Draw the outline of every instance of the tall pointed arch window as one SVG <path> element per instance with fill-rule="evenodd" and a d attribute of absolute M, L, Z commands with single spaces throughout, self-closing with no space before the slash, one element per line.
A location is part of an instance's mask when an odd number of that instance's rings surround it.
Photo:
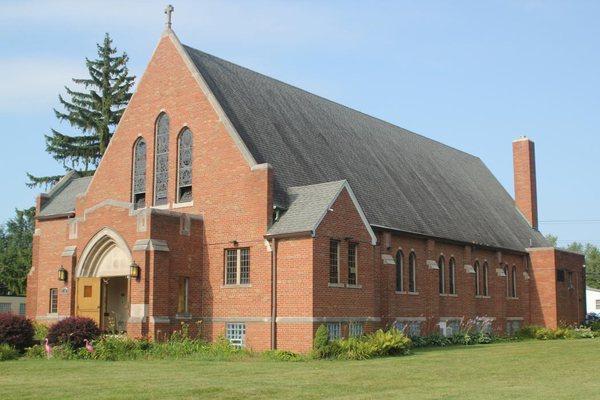
<path fill-rule="evenodd" d="M 154 205 L 164 205 L 168 203 L 169 169 L 169 117 L 163 112 L 158 118 L 156 124 L 155 147 L 155 172 L 154 199 Z"/>
<path fill-rule="evenodd" d="M 489 267 L 487 262 L 484 262 L 483 269 L 483 281 L 482 288 L 484 297 L 485 296 L 489 296 L 489 280 L 488 282 L 489 274 Z"/>
<path fill-rule="evenodd" d="M 191 131 L 187 127 L 179 134 L 178 145 L 178 195 L 178 202 L 183 203 L 193 201 L 192 192 L 192 173 L 193 159 L 192 155 L 193 141 L 193 136 Z"/>
<path fill-rule="evenodd" d="M 439 272 L 438 276 L 439 284 L 439 293 L 444 295 L 445 291 L 445 260 L 443 256 L 440 256 L 439 260 L 438 261 Z"/>
<path fill-rule="evenodd" d="M 511 284 L 512 282 L 511 291 L 511 296 L 514 298 L 518 297 L 517 296 L 517 268 L 518 267 L 514 266 L 512 268 L 512 274 L 511 279 L 512 277 Z"/>
<path fill-rule="evenodd" d="M 416 280 L 416 254 L 413 252 L 411 252 L 409 258 L 409 292 L 415 293 L 417 291 Z"/>
<path fill-rule="evenodd" d="M 139 138 L 135 143 L 133 152 L 132 181 L 132 200 L 135 209 L 145 208 L 146 203 L 146 162 L 147 148 L 145 140 L 143 138 Z"/>
<path fill-rule="evenodd" d="M 456 273 L 456 263 L 454 258 L 451 258 L 449 262 L 448 269 L 448 288 L 449 294 L 456 294 L 456 279 L 455 275 Z"/>
<path fill-rule="evenodd" d="M 396 272 L 395 286 L 395 290 L 399 292 L 402 292 L 404 287 L 403 276 L 404 271 L 403 270 L 403 254 L 401 250 L 398 250 L 396 254 L 395 262 Z"/>
<path fill-rule="evenodd" d="M 480 274 L 481 274 L 479 261 L 476 261 L 474 266 L 475 274 L 475 295 L 480 297 L 481 293 L 481 285 Z"/>

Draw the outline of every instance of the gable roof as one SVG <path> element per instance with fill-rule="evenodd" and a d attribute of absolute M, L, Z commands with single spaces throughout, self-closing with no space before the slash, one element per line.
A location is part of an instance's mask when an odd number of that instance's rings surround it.
<path fill-rule="evenodd" d="M 187 46 L 182 46 L 207 84 L 257 163 L 270 163 L 274 168 L 275 203 L 283 207 L 289 206 L 287 188 L 346 179 L 354 190 L 369 222 L 373 226 L 463 242 L 521 251 L 528 247 L 548 246 L 545 237 L 531 227 L 515 206 L 514 201 L 479 158 L 263 75 Z"/>
<path fill-rule="evenodd" d="M 364 216 L 362 209 L 346 180 L 296 187 L 287 188 L 289 207 L 286 212 L 282 215 L 278 221 L 274 223 L 268 231 L 268 236 L 288 235 L 302 233 L 311 233 L 312 236 L 344 188 L 347 190 L 371 237 L 372 244 L 376 244 L 376 237 L 368 222 Z"/>
<path fill-rule="evenodd" d="M 91 181 L 92 176 L 84 177 L 80 177 L 75 172 L 71 172 L 66 175 L 48 192 L 46 201 L 42 207 L 38 216 L 43 218 L 68 214 L 75 211 L 76 199 L 78 195 L 85 193 Z"/>

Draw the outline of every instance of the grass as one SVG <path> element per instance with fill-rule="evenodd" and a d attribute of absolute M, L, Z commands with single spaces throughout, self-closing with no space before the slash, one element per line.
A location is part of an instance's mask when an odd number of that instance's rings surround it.
<path fill-rule="evenodd" d="M 258 358 L 245 361 L 200 361 L 188 360 L 108 362 L 102 361 L 19 360 L 0 363 L 0 400 L 36 398 L 53 399 L 83 398 L 106 399 L 156 399 L 161 398 L 262 399 L 266 398 L 289 399 L 311 399 L 324 398 L 363 399 L 377 398 L 450 399 L 577 399 L 598 398 L 600 391 L 598 372 L 600 365 L 600 339 L 581 340 L 527 341 L 465 347 L 456 347 L 416 350 L 411 356 L 360 361 L 320 361 L 288 362 L 266 361 Z"/>

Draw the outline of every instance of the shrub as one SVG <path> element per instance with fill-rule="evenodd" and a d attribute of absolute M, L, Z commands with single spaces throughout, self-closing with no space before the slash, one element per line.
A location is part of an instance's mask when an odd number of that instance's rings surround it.
<path fill-rule="evenodd" d="M 556 332 L 551 329 L 547 328 L 538 328 L 535 332 L 534 337 L 535 339 L 542 340 L 551 340 L 556 339 Z"/>
<path fill-rule="evenodd" d="M 532 339 L 536 337 L 536 332 L 541 329 L 543 329 L 542 327 L 536 326 L 527 326 L 522 328 L 516 333 L 517 338 L 518 337 L 523 338 L 527 338 Z"/>
<path fill-rule="evenodd" d="M 100 335 L 100 331 L 95 321 L 89 318 L 77 317 L 70 317 L 56 323 L 49 328 L 48 335 L 49 343 L 57 345 L 68 345 L 73 348 L 76 349 L 84 346 L 84 340 L 86 339 L 90 341 L 96 338 Z"/>
<path fill-rule="evenodd" d="M 8 344 L 4 343 L 5 344 L 0 344 L 0 361 L 4 361 L 17 359 L 18 358 L 20 354 L 18 350 Z"/>
<path fill-rule="evenodd" d="M 44 340 L 48 335 L 48 333 L 49 329 L 47 325 L 37 322 L 33 322 L 34 332 L 34 338 L 36 341 L 40 343 L 44 341 Z"/>
<path fill-rule="evenodd" d="M 44 346 L 40 345 L 35 345 L 26 349 L 25 355 L 27 358 L 36 359 L 46 358 L 47 357 Z"/>
<path fill-rule="evenodd" d="M 262 354 L 265 359 L 277 361 L 301 361 L 305 358 L 301 355 L 290 351 L 278 350 L 270 350 L 266 351 Z"/>
<path fill-rule="evenodd" d="M 329 357 L 331 350 L 329 340 L 329 334 L 327 326 L 323 324 L 317 329 L 313 343 L 313 354 L 315 358 L 325 358 Z"/>
<path fill-rule="evenodd" d="M 21 351 L 33 344 L 34 329 L 30 320 L 22 316 L 6 313 L 2 313 L 0 316 L 0 344 L 7 344 Z"/>
<path fill-rule="evenodd" d="M 394 328 L 387 331 L 379 330 L 373 333 L 357 337 L 334 341 L 326 347 L 320 358 L 329 358 L 333 357 L 350 360 L 359 360 L 385 356 L 402 355 L 407 354 L 411 346 L 411 340 L 400 331 Z"/>
<path fill-rule="evenodd" d="M 582 327 L 580 328 L 576 328 L 572 330 L 572 338 L 580 339 L 584 339 L 597 337 L 596 332 L 594 332 L 592 328 L 586 327 Z"/>
<path fill-rule="evenodd" d="M 593 331 L 599 332 L 600 330 L 600 321 L 597 321 L 593 322 L 588 325 L 587 326 Z"/>

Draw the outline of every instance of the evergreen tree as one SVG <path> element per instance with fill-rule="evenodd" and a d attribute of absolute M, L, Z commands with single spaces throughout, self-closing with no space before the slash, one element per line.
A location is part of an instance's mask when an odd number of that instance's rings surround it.
<path fill-rule="evenodd" d="M 16 216 L 7 222 L 5 227 L 0 226 L 0 292 L 3 292 L 20 295 L 24 295 L 26 287 L 26 278 L 31 266 L 32 260 L 32 244 L 35 222 L 35 208 L 31 208 L 24 210 L 16 210 Z"/>
<path fill-rule="evenodd" d="M 78 91 L 65 87 L 68 99 L 59 94 L 59 101 L 64 110 L 53 109 L 58 120 L 67 122 L 81 134 L 71 136 L 52 129 L 50 135 L 45 135 L 46 149 L 67 171 L 75 170 L 83 176 L 92 175 L 107 148 L 116 127 L 132 95 L 131 91 L 135 77 L 130 75 L 126 64 L 129 60 L 126 53 L 117 56 L 117 48 L 112 46 L 112 40 L 107 32 L 102 45 L 97 44 L 98 58 L 94 60 L 86 59 L 86 65 L 89 72 L 89 79 L 73 79 L 74 83 L 83 87 L 84 91 Z M 54 176 L 36 177 L 27 173 L 29 180 L 28 187 L 50 186 L 57 182 L 62 176 Z"/>

